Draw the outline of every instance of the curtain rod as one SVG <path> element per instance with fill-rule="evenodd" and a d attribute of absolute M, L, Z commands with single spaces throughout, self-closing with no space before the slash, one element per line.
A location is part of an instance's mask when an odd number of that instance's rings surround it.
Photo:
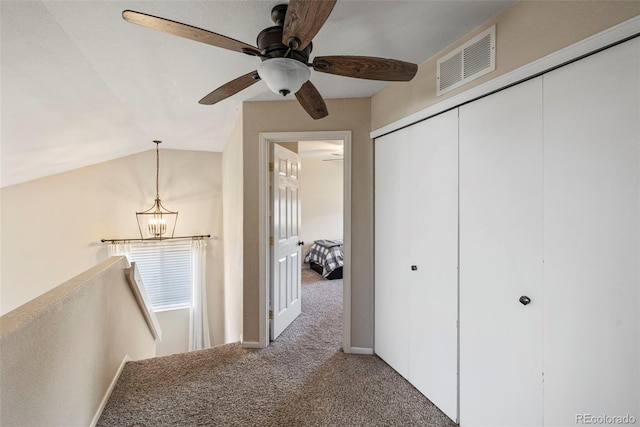
<path fill-rule="evenodd" d="M 157 238 L 152 238 L 144 239 L 140 238 L 122 239 L 101 239 L 101 242 L 104 243 L 109 242 L 109 243 L 138 241 L 145 242 L 153 242 L 169 240 L 186 239 L 200 239 L 209 238 L 212 236 L 209 234 L 205 235 L 181 236 L 177 237 Z M 213 237 L 213 239 L 217 240 L 217 237 Z"/>

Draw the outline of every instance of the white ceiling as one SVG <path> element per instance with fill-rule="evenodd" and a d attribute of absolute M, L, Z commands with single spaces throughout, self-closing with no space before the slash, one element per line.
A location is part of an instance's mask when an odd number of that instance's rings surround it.
<path fill-rule="evenodd" d="M 327 161 L 330 160 L 342 159 L 344 150 L 343 144 L 343 140 L 324 140 L 320 141 L 300 141 L 298 144 L 298 153 L 302 159 L 310 159 Z"/>
<path fill-rule="evenodd" d="M 213 106 L 201 106 L 197 101 L 221 84 L 257 68 L 259 59 L 130 24 L 121 19 L 121 11 L 129 9 L 162 17 L 210 30 L 253 45 L 259 31 L 273 24 L 270 18 L 271 7 L 283 1 L 140 1 L 58 1 L 21 1 L 2 0 L 0 4 L 1 76 L 1 185 L 6 186 L 152 149 L 152 139 L 163 140 L 163 148 L 211 151 L 222 151 L 244 100 L 278 100 L 261 82 Z M 409 1 L 339 0 L 327 22 L 315 38 L 313 55 L 361 55 L 385 57 L 421 63 L 514 2 L 510 1 L 413 0 Z M 385 87 L 386 83 L 353 79 L 312 72 L 311 80 L 325 98 L 368 97 Z"/>

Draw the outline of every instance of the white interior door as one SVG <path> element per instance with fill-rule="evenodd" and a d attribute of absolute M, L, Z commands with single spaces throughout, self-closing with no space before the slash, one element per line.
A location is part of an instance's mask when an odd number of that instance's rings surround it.
<path fill-rule="evenodd" d="M 585 414 L 634 417 L 640 421 L 640 106 L 640 39 L 635 39 L 544 75 L 545 232 L 545 425 L 554 426 L 586 424 L 575 417 Z"/>
<path fill-rule="evenodd" d="M 298 316 L 301 312 L 301 247 L 299 243 L 301 208 L 298 185 L 300 166 L 299 155 L 279 145 L 274 144 L 273 156 L 272 191 L 272 251 L 270 298 L 271 316 L 271 340 L 276 339 Z"/>
<path fill-rule="evenodd" d="M 543 422 L 542 334 L 543 218 L 542 80 L 537 78 L 464 106 L 460 107 L 460 164 L 460 422 L 462 426 L 540 426 Z M 519 300 L 522 295 L 532 300 L 524 306 Z"/>

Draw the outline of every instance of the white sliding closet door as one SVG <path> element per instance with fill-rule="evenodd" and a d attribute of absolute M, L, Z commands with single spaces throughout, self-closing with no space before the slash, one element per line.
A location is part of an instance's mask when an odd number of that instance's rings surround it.
<path fill-rule="evenodd" d="M 402 268 L 409 270 L 412 264 L 418 268 L 411 272 L 410 298 L 407 302 L 411 319 L 409 326 L 409 377 L 412 384 L 453 420 L 457 420 L 457 303 L 458 299 L 457 280 L 457 253 L 458 165 L 458 113 L 457 109 L 412 126 L 409 167 L 413 171 L 412 180 L 405 195 L 411 202 L 406 218 L 412 231 L 410 254 Z"/>
<path fill-rule="evenodd" d="M 459 108 L 460 110 L 460 392 L 460 422 L 462 426 L 541 426 L 543 421 L 542 349 L 543 267 L 543 212 L 542 79 L 537 78 Z M 526 306 L 518 300 L 524 295 L 532 301 Z"/>
<path fill-rule="evenodd" d="M 545 426 L 575 425 L 580 414 L 619 416 L 632 415 L 640 423 L 640 331 L 639 326 L 640 288 L 640 39 L 635 39 L 544 75 L 545 229 Z"/>
<path fill-rule="evenodd" d="M 375 349 L 377 354 L 407 379 L 454 421 L 457 417 L 457 213 L 458 169 L 457 165 L 458 123 L 458 111 L 453 110 L 378 139 L 375 143 L 376 164 L 376 222 Z"/>
<path fill-rule="evenodd" d="M 410 320 L 408 308 L 411 271 L 408 264 L 410 257 L 410 247 L 409 240 L 414 238 L 407 218 L 411 214 L 407 194 L 410 190 L 411 174 L 408 166 L 410 158 L 410 143 L 409 128 L 375 140 L 375 325 L 375 353 L 379 356 L 404 377 L 408 379 L 409 324 Z"/>

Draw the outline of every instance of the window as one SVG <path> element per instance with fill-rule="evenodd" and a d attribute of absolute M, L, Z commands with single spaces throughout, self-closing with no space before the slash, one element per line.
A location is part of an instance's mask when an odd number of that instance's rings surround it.
<path fill-rule="evenodd" d="M 130 261 L 136 263 L 144 284 L 145 289 L 150 299 L 153 310 L 158 311 L 179 308 L 186 308 L 191 306 L 191 287 L 192 279 L 191 274 L 192 258 L 191 241 L 165 241 L 138 243 L 131 243 L 130 250 L 128 257 Z"/>
<path fill-rule="evenodd" d="M 131 263 L 135 262 L 141 277 L 153 311 L 160 311 L 181 308 L 190 308 L 189 343 L 189 351 L 210 347 L 210 342 L 206 301 L 206 242 L 202 239 L 167 241 L 147 241 L 135 243 L 124 241 L 112 241 L 107 248 L 108 256 L 126 256 Z"/>

